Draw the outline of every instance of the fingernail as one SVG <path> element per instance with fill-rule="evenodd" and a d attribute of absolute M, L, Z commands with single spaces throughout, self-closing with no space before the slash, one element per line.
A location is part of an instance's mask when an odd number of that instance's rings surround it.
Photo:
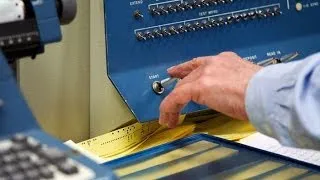
<path fill-rule="evenodd" d="M 160 126 L 161 125 L 165 125 L 164 115 L 161 113 L 160 112 L 159 121 Z"/>
<path fill-rule="evenodd" d="M 171 67 L 166 70 L 169 71 L 170 71 L 174 68 L 176 67 L 174 66 Z"/>
<path fill-rule="evenodd" d="M 172 129 L 176 127 L 176 122 L 173 121 L 169 121 L 168 126 L 168 128 Z"/>

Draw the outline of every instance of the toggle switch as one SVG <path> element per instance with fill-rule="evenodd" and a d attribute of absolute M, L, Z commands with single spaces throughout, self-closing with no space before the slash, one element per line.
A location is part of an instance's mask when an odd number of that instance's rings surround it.
<path fill-rule="evenodd" d="M 160 95 L 164 93 L 166 87 L 175 82 L 179 79 L 177 78 L 167 78 L 160 81 L 157 81 L 153 82 L 152 87 L 153 91 L 157 94 Z"/>
<path fill-rule="evenodd" d="M 282 13 L 279 7 L 275 7 L 274 6 L 273 11 L 275 14 L 276 15 L 281 15 Z"/>
<path fill-rule="evenodd" d="M 211 28 L 212 26 L 212 25 L 209 21 L 205 20 L 203 20 L 202 23 L 203 24 L 205 28 Z"/>
<path fill-rule="evenodd" d="M 274 16 L 276 14 L 272 11 L 270 11 L 272 10 L 268 8 L 265 10 L 265 14 L 268 16 Z"/>
<path fill-rule="evenodd" d="M 228 24 L 226 20 L 222 17 L 218 18 L 218 23 L 221 25 L 227 25 Z"/>
<path fill-rule="evenodd" d="M 177 12 L 177 10 L 175 6 L 170 4 L 170 5 L 167 6 L 168 11 L 171 13 L 173 13 Z"/>
<path fill-rule="evenodd" d="M 169 29 L 170 33 L 176 35 L 174 34 L 179 34 L 179 33 L 174 26 L 173 26 L 169 27 Z"/>
<path fill-rule="evenodd" d="M 143 33 L 139 32 L 135 34 L 137 35 L 136 36 L 138 40 L 142 41 L 143 40 L 147 40 L 147 39 Z"/>
<path fill-rule="evenodd" d="M 197 29 L 190 24 L 191 23 L 186 23 L 185 28 L 186 26 L 186 28 L 189 32 L 194 31 Z"/>
<path fill-rule="evenodd" d="M 212 5 L 218 5 L 218 4 L 217 0 L 209 0 L 209 4 Z"/>
<path fill-rule="evenodd" d="M 229 16 L 227 17 L 226 18 L 226 22 L 229 24 L 233 23 L 233 19 L 234 21 L 233 16 Z"/>
<path fill-rule="evenodd" d="M 248 15 L 251 19 L 255 19 L 256 17 L 256 12 L 254 11 L 250 11 L 248 14 Z"/>
<path fill-rule="evenodd" d="M 186 26 L 180 25 L 178 27 L 178 31 L 181 33 L 185 33 L 189 31 L 184 27 Z"/>
<path fill-rule="evenodd" d="M 157 16 L 161 15 L 161 14 L 158 9 L 154 8 L 151 8 L 150 11 L 153 16 Z"/>
<path fill-rule="evenodd" d="M 204 6 L 210 6 L 210 4 L 206 1 L 208 0 L 200 0 L 201 5 Z"/>
<path fill-rule="evenodd" d="M 176 6 L 178 11 L 185 11 L 185 8 L 183 4 L 178 3 Z"/>
<path fill-rule="evenodd" d="M 267 16 L 264 11 L 260 10 L 257 10 L 256 13 L 257 14 L 259 18 L 263 18 L 267 17 Z"/>
<path fill-rule="evenodd" d="M 171 36 L 171 34 L 166 28 L 162 28 L 162 34 L 165 36 Z"/>
<path fill-rule="evenodd" d="M 169 11 L 165 9 L 165 7 L 164 6 L 160 6 L 159 9 L 159 10 L 162 15 L 165 15 L 169 14 Z"/>
<path fill-rule="evenodd" d="M 198 22 L 195 22 L 194 25 L 195 28 L 199 30 L 205 29 L 204 28 L 204 26 Z"/>
<path fill-rule="evenodd" d="M 240 15 L 242 19 L 246 21 L 247 19 L 248 21 L 248 14 L 247 13 L 243 13 Z"/>
<path fill-rule="evenodd" d="M 232 18 L 236 21 L 234 22 L 240 22 L 241 20 L 241 16 L 237 14 L 236 14 L 232 16 L 234 17 Z"/>
<path fill-rule="evenodd" d="M 153 31 L 153 35 L 158 38 L 164 37 L 163 36 L 163 34 L 159 31 L 161 30 L 155 29 Z"/>
<path fill-rule="evenodd" d="M 210 19 L 209 21 L 213 27 L 217 27 L 221 25 L 214 19 Z"/>
<path fill-rule="evenodd" d="M 135 20 L 136 19 L 142 19 L 143 17 L 142 13 L 138 10 L 137 9 L 134 13 Z"/>
<path fill-rule="evenodd" d="M 200 8 L 201 6 L 201 2 L 200 2 L 196 0 L 194 0 L 192 3 L 194 8 Z"/>
<path fill-rule="evenodd" d="M 146 37 L 148 37 L 150 39 L 156 38 L 155 37 L 150 31 L 146 31 L 145 33 Z"/>
<path fill-rule="evenodd" d="M 190 3 L 186 2 L 184 2 L 183 5 L 184 5 L 186 9 L 191 10 L 193 9 L 193 7 Z"/>

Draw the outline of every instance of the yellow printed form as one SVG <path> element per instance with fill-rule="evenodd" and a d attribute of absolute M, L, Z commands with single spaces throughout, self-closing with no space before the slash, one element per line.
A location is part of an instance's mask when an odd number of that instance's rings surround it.
<path fill-rule="evenodd" d="M 222 115 L 198 124 L 197 123 L 195 133 L 206 133 L 225 139 L 233 141 L 237 141 L 241 139 L 249 136 L 256 132 L 256 130 L 249 122 L 241 120 L 234 119 L 224 115 Z"/>
<path fill-rule="evenodd" d="M 136 123 L 100 136 L 78 143 L 79 146 L 84 149 L 105 160 L 105 162 L 125 156 L 130 154 L 136 152 L 149 148 L 176 140 L 192 134 L 195 128 L 195 124 L 186 123 L 181 125 L 177 128 L 173 129 L 167 129 L 166 127 L 160 126 L 157 120 L 149 123 Z M 180 123 L 182 123 L 185 116 L 180 116 Z"/>
<path fill-rule="evenodd" d="M 186 121 L 184 122 L 185 117 L 184 115 L 180 117 L 179 126 L 173 129 L 169 129 L 159 125 L 157 121 L 142 124 L 137 122 L 131 125 L 125 127 L 88 140 L 78 143 L 79 146 L 101 158 L 106 162 L 154 147 L 160 145 L 174 141 L 196 133 L 203 133 L 234 141 L 241 139 L 250 135 L 256 131 L 250 123 L 233 119 L 229 117 L 222 115 L 209 120 L 203 121 L 201 123 L 197 122 L 190 122 Z"/>
<path fill-rule="evenodd" d="M 151 122 L 153 123 L 148 123 L 144 124 L 136 123 L 132 125 L 126 127 L 94 138 L 78 143 L 79 146 L 83 148 L 102 158 L 106 158 L 111 157 L 124 152 L 145 140 L 147 138 L 153 133 L 159 129 L 160 125 L 156 122 Z"/>

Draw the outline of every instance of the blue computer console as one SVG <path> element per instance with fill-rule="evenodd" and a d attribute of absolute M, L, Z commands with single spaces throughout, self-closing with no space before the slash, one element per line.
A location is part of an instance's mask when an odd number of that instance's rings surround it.
<path fill-rule="evenodd" d="M 105 0 L 106 44 L 108 75 L 130 109 L 139 121 L 144 122 L 157 119 L 159 115 L 159 106 L 164 97 L 169 93 L 173 86 L 169 87 L 160 95 L 154 92 L 152 88 L 153 82 L 168 78 L 166 69 L 171 66 L 200 56 L 215 55 L 223 51 L 233 51 L 239 54 L 243 58 L 256 63 L 271 58 L 289 57 L 293 54 L 298 55 L 295 59 L 301 59 L 320 50 L 320 26 L 318 22 L 320 18 L 320 2 L 316 0 L 263 0 L 257 1 L 247 0 L 149 0 Z M 193 102 L 183 109 L 183 113 L 189 113 L 208 109 Z"/>

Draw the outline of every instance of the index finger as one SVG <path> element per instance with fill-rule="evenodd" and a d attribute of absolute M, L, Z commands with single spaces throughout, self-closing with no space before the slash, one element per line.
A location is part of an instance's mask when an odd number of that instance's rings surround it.
<path fill-rule="evenodd" d="M 180 86 L 174 89 L 162 102 L 160 106 L 160 112 L 159 123 L 163 125 L 168 125 L 169 128 L 174 128 L 178 123 L 181 110 L 192 100 L 193 90 L 194 86 L 192 86 L 192 83 L 188 83 Z"/>
<path fill-rule="evenodd" d="M 180 64 L 176 66 L 174 66 L 168 69 L 168 72 L 170 76 L 182 79 L 183 78 L 189 74 L 194 70 L 201 66 L 205 62 L 206 58 L 204 57 L 199 57 L 187 62 Z"/>

